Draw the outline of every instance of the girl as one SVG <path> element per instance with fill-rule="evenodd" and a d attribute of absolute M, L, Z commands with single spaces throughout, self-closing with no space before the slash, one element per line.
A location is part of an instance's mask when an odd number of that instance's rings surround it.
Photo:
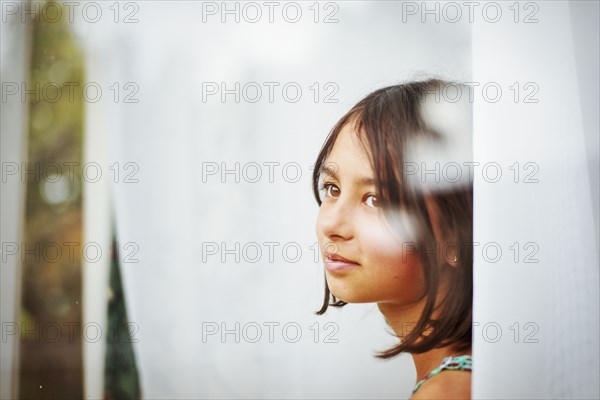
<path fill-rule="evenodd" d="M 325 268 L 325 296 L 323 305 L 317 314 L 323 314 L 329 306 L 341 307 L 348 303 L 376 302 L 387 323 L 400 340 L 398 345 L 380 353 L 376 357 L 386 359 L 406 352 L 411 354 L 416 367 L 417 381 L 411 399 L 470 398 L 472 291 L 472 182 L 465 182 L 461 179 L 439 179 L 439 162 L 429 160 L 432 154 L 443 161 L 451 142 L 460 142 L 460 138 L 453 140 L 442 124 L 435 123 L 435 113 L 440 114 L 440 93 L 450 85 L 442 80 L 431 79 L 382 88 L 368 95 L 343 116 L 333 128 L 318 155 L 313 176 L 313 191 L 320 206 L 316 228 Z M 471 135 L 466 128 L 462 135 Z"/>

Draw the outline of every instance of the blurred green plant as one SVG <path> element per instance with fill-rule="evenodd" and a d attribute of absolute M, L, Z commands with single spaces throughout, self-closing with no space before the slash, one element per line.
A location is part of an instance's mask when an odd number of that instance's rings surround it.
<path fill-rule="evenodd" d="M 19 397 L 25 399 L 81 399 L 83 394 L 81 334 L 68 335 L 68 324 L 81 323 L 81 253 L 77 250 L 71 258 L 63 253 L 60 257 L 48 256 L 47 248 L 67 242 L 82 244 L 82 217 L 81 176 L 76 174 L 71 180 L 57 184 L 47 172 L 57 172 L 55 165 L 63 166 L 67 163 L 82 163 L 82 138 L 84 118 L 84 104 L 81 93 L 73 90 L 73 96 L 61 96 L 55 102 L 56 90 L 68 91 L 65 82 L 84 82 L 84 65 L 82 52 L 65 18 L 52 21 L 46 21 L 44 7 L 51 3 L 62 8 L 61 3 L 49 2 L 41 4 L 37 17 L 32 19 L 31 67 L 27 88 L 26 99 L 29 110 L 28 133 L 28 158 L 26 180 L 26 210 L 24 235 L 21 331 Z M 54 330 L 46 328 L 55 326 L 61 327 L 57 340 Z"/>
<path fill-rule="evenodd" d="M 105 383 L 104 388 L 106 400 L 121 399 L 140 399 L 141 395 L 137 369 L 131 342 L 137 340 L 132 336 L 132 332 L 137 331 L 136 324 L 128 322 L 121 277 L 117 242 L 113 235 L 110 276 L 109 280 L 111 296 L 108 305 L 108 339 L 105 366 Z"/>

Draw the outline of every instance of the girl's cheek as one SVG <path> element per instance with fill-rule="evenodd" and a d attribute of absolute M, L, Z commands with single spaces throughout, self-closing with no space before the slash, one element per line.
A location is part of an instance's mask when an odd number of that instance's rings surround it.
<path fill-rule="evenodd" d="M 384 221 L 379 218 L 363 222 L 360 231 L 363 239 L 361 245 L 365 252 L 374 255 L 388 259 L 401 259 L 406 251 L 412 248 L 414 234 L 408 230 L 412 228 L 405 217 L 403 223 L 399 224 L 397 220 L 390 220 Z"/>
<path fill-rule="evenodd" d="M 372 221 L 361 230 L 361 247 L 366 256 L 371 267 L 376 269 L 387 276 L 390 279 L 403 281 L 405 283 L 410 283 L 417 290 L 419 286 L 417 284 L 422 277 L 421 264 L 421 260 L 416 248 L 413 235 L 407 233 L 407 217 L 403 216 L 403 230 L 390 228 L 390 223 Z"/>
<path fill-rule="evenodd" d="M 368 249 L 368 254 L 366 254 L 366 259 L 371 270 L 376 271 L 381 276 L 385 276 L 389 279 L 416 279 L 419 275 L 420 259 L 415 252 L 411 252 L 409 248 L 398 242 L 391 240 L 383 234 L 378 240 L 375 236 L 366 239 L 363 249 Z"/>
<path fill-rule="evenodd" d="M 369 258 L 373 258 L 391 260 L 402 260 L 402 244 L 393 240 L 388 236 L 373 231 L 375 230 L 370 230 L 370 234 L 365 235 L 365 238 L 361 244 L 364 252 L 368 254 Z"/>

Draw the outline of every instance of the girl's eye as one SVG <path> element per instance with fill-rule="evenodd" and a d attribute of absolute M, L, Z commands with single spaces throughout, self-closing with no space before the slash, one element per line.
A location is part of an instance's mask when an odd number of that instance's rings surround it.
<path fill-rule="evenodd" d="M 334 198 L 340 196 L 340 190 L 335 184 L 331 183 L 323 183 L 319 189 L 320 192 L 324 192 L 324 197 L 326 198 L 330 197 Z M 368 207 L 373 208 L 379 208 L 379 203 L 375 194 L 371 194 L 366 196 L 365 200 L 364 200 Z"/>
<path fill-rule="evenodd" d="M 374 195 L 368 195 L 365 201 L 369 207 L 374 208 L 379 207 L 379 204 L 376 196 Z"/>
<path fill-rule="evenodd" d="M 325 197 L 335 197 L 339 196 L 339 188 L 335 185 L 331 183 L 324 183 L 321 187 L 320 189 L 325 191 Z"/>

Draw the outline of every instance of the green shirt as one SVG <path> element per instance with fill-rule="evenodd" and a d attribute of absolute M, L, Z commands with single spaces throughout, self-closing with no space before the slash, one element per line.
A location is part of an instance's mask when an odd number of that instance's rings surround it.
<path fill-rule="evenodd" d="M 429 373 L 421 380 L 416 384 L 413 390 L 411 395 L 414 395 L 415 393 L 424 382 L 437 374 L 445 369 L 450 370 L 465 370 L 472 371 L 472 359 L 471 355 L 463 355 L 457 356 L 447 357 L 443 359 L 441 364 L 436 368 Z"/>

